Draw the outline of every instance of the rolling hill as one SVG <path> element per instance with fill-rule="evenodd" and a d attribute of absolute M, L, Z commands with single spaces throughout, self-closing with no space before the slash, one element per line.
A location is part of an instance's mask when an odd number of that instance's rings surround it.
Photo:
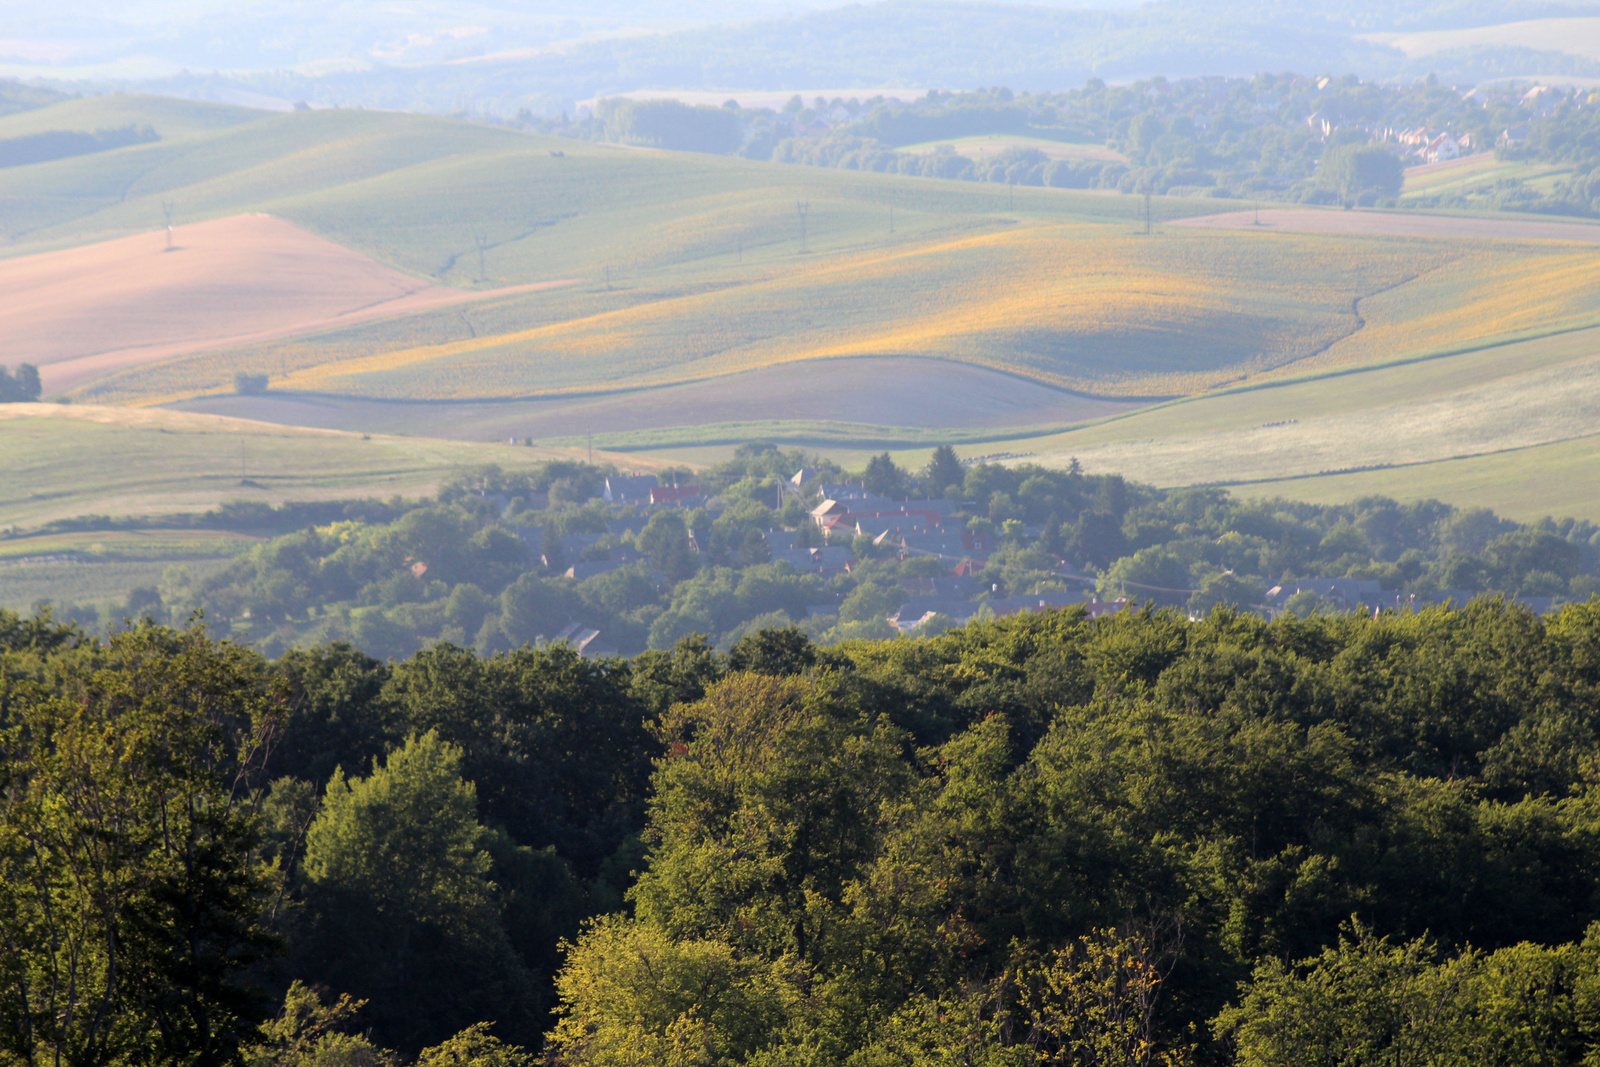
<path fill-rule="evenodd" d="M 260 233 L 302 233 L 332 264 L 322 280 L 266 301 L 285 314 L 266 324 L 248 318 L 249 300 L 230 297 L 239 328 L 131 341 L 127 314 L 106 315 L 106 292 L 65 277 L 51 292 L 56 320 L 80 329 L 70 356 L 85 371 L 70 394 L 79 404 L 154 405 L 338 430 L 570 444 L 593 434 L 602 447 L 680 452 L 762 436 L 836 450 L 963 443 L 972 451 L 1030 453 L 1055 463 L 1071 455 L 1161 482 L 1254 483 L 1540 447 L 1579 437 L 1600 383 L 1584 369 L 1586 328 L 1600 325 L 1600 227 L 1561 222 L 1325 211 L 1271 214 L 1258 227 L 1211 199 L 1157 198 L 1148 235 L 1143 198 L 810 168 L 544 138 L 455 120 L 353 110 L 271 112 L 101 96 L 1 118 L 45 128 L 105 125 L 145 113 L 161 141 L 0 172 L 0 203 L 11 242 L 0 270 L 40 279 L 49 257 L 101 255 L 129 240 L 153 242 L 167 204 L 184 233 L 229 232 L 232 261 L 282 283 Z M 222 277 L 221 268 L 181 269 L 182 251 L 143 271 L 143 298 L 178 305 Z M 28 319 L 17 306 L 0 330 L 16 360 L 59 344 L 47 316 Z M 394 304 L 353 284 L 361 276 L 438 300 L 434 306 Z M 239 371 L 269 376 L 264 396 L 234 394 Z M 1345 406 L 1304 415 L 1277 412 L 1335 400 Z M 37 291 L 10 298 L 42 307 Z"/>

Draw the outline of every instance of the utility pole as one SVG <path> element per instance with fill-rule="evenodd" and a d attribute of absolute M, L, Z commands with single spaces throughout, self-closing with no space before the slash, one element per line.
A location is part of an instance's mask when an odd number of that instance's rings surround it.
<path fill-rule="evenodd" d="M 1145 207 L 1145 235 L 1149 236 L 1151 232 L 1152 200 L 1152 194 L 1148 191 L 1144 193 Z"/>
<path fill-rule="evenodd" d="M 809 209 L 809 202 L 797 202 L 797 210 L 800 226 L 800 250 L 802 254 L 807 253 L 807 225 Z"/>
<path fill-rule="evenodd" d="M 892 236 L 895 232 L 894 213 L 894 208 L 891 203 L 889 210 L 889 231 Z"/>
<path fill-rule="evenodd" d="M 1259 216 L 1259 199 L 1254 200 L 1254 218 L 1253 225 L 1260 226 L 1261 224 Z"/>
<path fill-rule="evenodd" d="M 165 217 L 166 225 L 166 243 L 164 251 L 170 251 L 174 250 L 173 240 L 172 217 L 174 205 L 170 202 L 162 201 L 162 209 Z"/>
<path fill-rule="evenodd" d="M 474 231 L 473 238 L 477 250 L 478 264 L 478 276 L 476 280 L 481 281 L 486 277 L 485 254 L 488 243 L 486 234 L 481 231 Z"/>

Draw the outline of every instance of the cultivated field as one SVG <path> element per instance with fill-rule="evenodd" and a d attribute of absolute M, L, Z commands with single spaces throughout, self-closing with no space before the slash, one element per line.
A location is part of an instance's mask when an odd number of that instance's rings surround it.
<path fill-rule="evenodd" d="M 182 285 L 223 284 L 226 270 L 202 267 L 193 236 L 259 212 L 279 236 L 320 248 L 326 271 L 297 281 L 291 268 L 249 270 L 279 289 L 234 297 L 225 335 L 213 320 L 185 325 L 196 348 L 98 374 L 71 391 L 77 402 L 158 405 L 371 433 L 318 438 L 246 422 L 283 469 L 230 455 L 234 442 L 128 424 L 38 436 L 26 491 L 0 505 L 32 520 L 79 511 L 198 507 L 241 492 L 281 497 L 423 490 L 447 470 L 482 457 L 533 459 L 539 450 L 378 436 L 389 431 L 476 440 L 512 437 L 685 455 L 762 436 L 847 453 L 892 446 L 916 457 L 943 439 L 970 453 L 1031 453 L 1172 484 L 1309 479 L 1329 470 L 1536 450 L 1592 431 L 1600 386 L 1586 329 L 1600 324 L 1600 226 L 1556 220 L 1284 209 L 1216 215 L 1217 201 L 1157 198 L 1154 233 L 1145 235 L 1142 198 L 793 167 L 542 138 L 445 119 L 347 110 L 265 115 L 184 104 L 162 142 L 0 173 L 0 206 L 12 244 L 8 266 L 18 285 L 44 277 L 35 265 L 137 247 L 150 272 L 98 329 L 137 332 L 139 297 L 167 271 L 191 270 Z M 94 321 L 51 332 L 19 292 L 4 328 L 36 331 L 26 348 L 48 353 Z M 57 502 L 41 497 L 51 469 L 90 468 L 84 493 Z M 184 253 L 151 252 L 163 204 L 174 204 Z M 268 374 L 272 391 L 255 399 L 232 394 L 235 373 Z M 400 313 L 383 297 L 454 299 L 475 300 Z M 93 456 L 128 455 L 99 474 Z M 578 283 L 536 292 L 524 288 L 566 278 Z"/>
<path fill-rule="evenodd" d="M 503 293 L 480 294 L 431 285 L 267 215 L 245 215 L 178 227 L 170 234 L 152 233 L 84 246 L 0 260 L 0 348 L 26 354 L 39 366 L 46 391 L 54 394 L 126 368 L 190 353 L 417 312 Z"/>
<path fill-rule="evenodd" d="M 1215 483 L 1247 487 L 1271 483 L 1286 492 L 1301 482 L 1325 484 L 1330 473 L 1385 466 L 1393 470 L 1346 475 L 1385 485 L 1412 484 L 1411 497 L 1437 495 L 1420 467 L 1463 457 L 1524 456 L 1514 463 L 1504 459 L 1483 469 L 1527 472 L 1541 454 L 1537 448 L 1590 437 L 1600 420 L 1600 330 L 1587 330 L 1449 356 L 1234 391 L 1167 404 L 1062 434 L 997 442 L 985 449 L 1027 454 L 1027 460 L 1057 467 L 1076 457 L 1089 471 L 1116 471 L 1164 486 Z M 1483 502 L 1501 490 L 1523 510 L 1577 514 L 1577 503 L 1600 494 L 1574 490 L 1575 483 L 1600 480 L 1600 466 L 1589 464 L 1517 484 L 1509 474 L 1501 483 L 1479 480 L 1472 501 Z"/>
<path fill-rule="evenodd" d="M 488 462 L 511 468 L 551 458 L 585 456 L 578 448 L 530 448 L 401 437 L 294 428 L 205 415 L 150 409 L 0 403 L 0 454 L 5 456 L 6 476 L 0 480 L 0 528 L 30 528 L 51 520 L 86 514 L 151 515 L 205 510 L 234 499 L 269 501 L 331 499 L 377 495 L 425 495 L 456 472 Z M 657 464 L 645 457 L 622 457 L 596 451 L 596 461 L 614 460 L 630 469 L 650 470 Z"/>
<path fill-rule="evenodd" d="M 1470 194 L 1492 190 L 1496 182 L 1502 179 L 1514 179 L 1527 182 L 1548 178 L 1553 175 L 1570 174 L 1571 167 L 1515 160 L 1501 161 L 1493 151 L 1485 151 L 1457 159 L 1409 167 L 1405 171 L 1401 200 L 1411 197 Z"/>
<path fill-rule="evenodd" d="M 180 140 L 250 122 L 262 117 L 262 112 L 254 109 L 149 95 L 118 93 L 63 101 L 48 107 L 0 115 L 0 139 L 8 139 L 50 131 L 67 130 L 89 131 L 148 125 L 164 140 Z"/>
<path fill-rule="evenodd" d="M 1038 222 L 994 232 L 904 242 L 879 250 L 744 266 L 741 281 L 674 291 L 563 291 L 520 302 L 528 327 L 503 329 L 516 315 L 429 321 L 418 345 L 392 324 L 292 344 L 213 353 L 109 377 L 81 391 L 97 403 L 166 403 L 228 392 L 236 370 L 273 374 L 273 388 L 308 397 L 443 401 L 545 399 L 704 382 L 790 363 L 851 357 L 915 357 L 961 363 L 1111 400 L 1180 396 L 1278 373 L 1393 359 L 1600 322 L 1600 253 L 1588 246 L 1382 240 L 1285 232 L 1219 233 L 1173 226 L 1150 238 L 1113 224 Z M 680 426 L 699 422 L 684 411 Z"/>
<path fill-rule="evenodd" d="M 1486 455 L 1371 471 L 1255 484 L 1234 490 L 1242 496 L 1279 496 L 1319 503 L 1347 502 L 1373 493 L 1404 501 L 1431 498 L 1441 499 L 1461 507 L 1486 507 L 1515 520 L 1532 521 L 1544 517 L 1580 517 L 1600 522 L 1600 435 Z"/>

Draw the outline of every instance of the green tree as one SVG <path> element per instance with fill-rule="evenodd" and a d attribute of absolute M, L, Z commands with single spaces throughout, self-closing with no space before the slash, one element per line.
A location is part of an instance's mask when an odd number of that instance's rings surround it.
<path fill-rule="evenodd" d="M 662 572 L 675 581 L 686 577 L 695 570 L 688 529 L 681 512 L 675 509 L 662 511 L 654 514 L 636 539 L 638 550 L 645 555 L 654 569 Z"/>
<path fill-rule="evenodd" d="M 707 1067 L 743 1062 L 750 1054 L 780 1041 L 790 1012 L 803 999 L 805 970 L 789 958 L 774 962 L 736 950 L 724 941 L 705 938 L 674 938 L 657 927 L 612 916 L 594 922 L 568 951 L 566 966 L 557 982 L 563 1005 L 549 1044 L 562 1062 L 600 1067 L 630 1067 L 643 1063 L 672 1067 Z"/>
<path fill-rule="evenodd" d="M 1150 599 L 1162 604 L 1183 604 L 1192 593 L 1190 569 L 1176 554 L 1163 545 L 1144 549 L 1115 561 L 1098 581 L 1098 593 L 1103 598 L 1127 597 L 1134 600 Z"/>
<path fill-rule="evenodd" d="M 958 487 L 962 486 L 966 472 L 952 446 L 942 445 L 935 449 L 925 470 L 925 478 L 930 489 L 937 495 L 943 495 L 950 486 Z"/>
<path fill-rule="evenodd" d="M 312 933 L 303 943 L 308 969 L 325 983 L 368 1000 L 378 1032 L 399 1047 L 412 1049 L 489 1015 L 518 1031 L 530 1031 L 535 1013 L 530 976 L 511 948 L 502 925 L 487 831 L 477 822 L 477 796 L 473 784 L 460 779 L 462 751 L 432 732 L 412 737 L 366 778 L 350 779 L 336 770 L 307 838 L 304 869 L 315 914 Z"/>
<path fill-rule="evenodd" d="M 343 994 L 333 1004 L 324 1004 L 316 992 L 297 979 L 290 986 L 279 1015 L 262 1026 L 259 1042 L 244 1051 L 245 1067 L 398 1067 L 393 1054 L 372 1044 L 366 1037 L 345 1032 L 364 1003 Z"/>
<path fill-rule="evenodd" d="M 501 593 L 500 629 L 514 647 L 550 639 L 569 622 L 574 600 L 567 592 L 571 585 L 559 585 L 530 572 L 524 574 Z"/>
<path fill-rule="evenodd" d="M 745 671 L 778 676 L 802 673 L 817 663 L 817 651 L 806 634 L 793 625 L 780 628 L 764 628 L 745 635 L 731 649 L 729 657 L 729 669 L 733 671 Z"/>
<path fill-rule="evenodd" d="M 1391 198 L 1399 195 L 1403 177 L 1403 165 L 1397 156 L 1381 147 L 1361 145 L 1338 145 L 1325 152 L 1319 168 L 1319 177 L 1323 183 L 1337 191 L 1348 200 L 1353 200 L 1368 192 Z"/>
<path fill-rule="evenodd" d="M 487 1023 L 476 1023 L 438 1045 L 422 1050 L 417 1059 L 416 1067 L 535 1067 L 539 1060 L 523 1048 L 505 1043 L 491 1034 Z"/>
<path fill-rule="evenodd" d="M 895 497 L 903 493 L 907 473 L 895 464 L 889 454 L 886 452 L 870 458 L 863 474 L 863 485 L 868 491 L 881 496 Z"/>
<path fill-rule="evenodd" d="M 1265 598 L 1265 589 L 1261 582 L 1229 571 L 1207 579 L 1189 599 L 1187 605 L 1190 613 L 1203 616 L 1220 605 L 1251 610 L 1261 605 Z"/>
<path fill-rule="evenodd" d="M 70 674 L 57 692 L 0 678 L 0 1060 L 14 1063 L 200 1065 L 229 1065 L 265 1011 L 240 980 L 241 972 L 272 944 L 260 921 L 275 879 L 251 859 L 257 844 L 246 797 L 280 713 L 263 685 L 259 660 L 236 647 L 210 642 L 199 627 L 180 633 L 148 626 L 115 637 L 98 661 Z"/>
<path fill-rule="evenodd" d="M 840 905 L 847 885 L 873 855 L 880 840 L 877 806 L 907 786 L 899 730 L 861 720 L 848 693 L 834 680 L 734 674 L 711 687 L 702 701 L 669 710 L 660 727 L 670 755 L 658 772 L 649 830 L 659 844 L 634 894 L 640 919 L 682 935 L 725 940 L 739 949 L 815 961 L 829 941 L 829 903 Z"/>
<path fill-rule="evenodd" d="M 1343 1067 L 1417 1067 L 1457 1061 L 1453 1054 L 1464 1050 L 1474 958 L 1470 955 L 1438 967 L 1436 947 L 1422 939 L 1394 944 L 1358 924 L 1333 948 L 1291 970 L 1275 959 L 1260 964 L 1240 1004 L 1223 1012 L 1216 1020 L 1220 1030 L 1237 1044 L 1239 1067 Z"/>

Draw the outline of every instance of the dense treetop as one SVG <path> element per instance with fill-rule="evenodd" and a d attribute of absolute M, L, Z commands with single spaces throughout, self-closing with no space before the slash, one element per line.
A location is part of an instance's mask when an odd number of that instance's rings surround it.
<path fill-rule="evenodd" d="M 482 654 L 444 644 L 386 664 L 340 644 L 296 650 L 273 661 L 204 634 L 146 624 L 103 641 L 45 617 L 0 619 L 0 1062 L 317 1064 L 526 1063 L 535 1050 L 568 1064 L 1517 1063 L 1583 1063 L 1600 1049 L 1594 1011 L 1600 844 L 1592 769 L 1600 750 L 1600 599 L 1542 618 L 1495 600 L 1456 610 L 1266 619 L 1220 607 L 1201 620 L 1153 608 L 1092 619 L 1080 608 L 976 623 L 929 638 L 816 646 L 795 629 L 749 633 L 724 656 L 696 637 L 631 659 L 589 663 L 563 647 Z"/>

